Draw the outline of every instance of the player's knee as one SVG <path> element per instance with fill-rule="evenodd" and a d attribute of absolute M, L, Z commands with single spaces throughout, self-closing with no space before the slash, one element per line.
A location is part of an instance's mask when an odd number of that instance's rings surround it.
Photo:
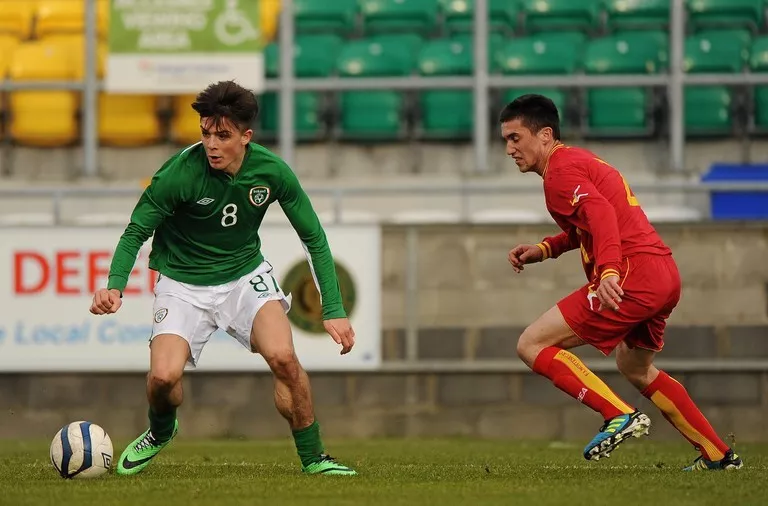
<path fill-rule="evenodd" d="M 530 367 L 531 367 L 540 349 L 531 337 L 530 330 L 527 328 L 521 335 L 518 340 L 517 347 L 517 353 L 520 359 Z"/>
<path fill-rule="evenodd" d="M 289 382 L 299 377 L 300 369 L 299 361 L 293 350 L 286 350 L 271 354 L 267 357 L 265 357 L 266 361 L 276 378 Z"/>
<path fill-rule="evenodd" d="M 148 378 L 149 387 L 150 391 L 156 394 L 166 394 L 172 391 L 176 384 L 181 380 L 181 376 L 177 373 L 167 370 L 163 370 L 151 371 Z"/>

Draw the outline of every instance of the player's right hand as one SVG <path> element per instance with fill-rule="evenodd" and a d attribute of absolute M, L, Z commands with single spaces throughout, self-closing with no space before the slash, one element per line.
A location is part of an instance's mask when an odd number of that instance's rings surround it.
<path fill-rule="evenodd" d="M 522 272 L 525 264 L 535 263 L 543 260 L 543 252 L 537 245 L 525 244 L 521 244 L 510 250 L 508 257 L 510 263 L 516 273 Z"/>
<path fill-rule="evenodd" d="M 100 315 L 116 313 L 122 305 L 121 295 L 119 290 L 115 289 L 100 289 L 95 292 L 90 310 L 91 314 Z"/>

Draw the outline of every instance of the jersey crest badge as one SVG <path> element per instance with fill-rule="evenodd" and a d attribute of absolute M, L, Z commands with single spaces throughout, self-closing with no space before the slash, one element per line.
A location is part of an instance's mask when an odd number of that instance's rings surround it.
<path fill-rule="evenodd" d="M 270 188 L 263 186 L 258 186 L 250 189 L 249 195 L 249 199 L 251 203 L 255 206 L 259 207 L 263 205 L 268 201 L 270 194 Z"/>
<path fill-rule="evenodd" d="M 154 316 L 154 320 L 156 323 L 160 323 L 164 320 L 168 313 L 168 309 L 164 308 L 162 308 L 155 312 Z"/>

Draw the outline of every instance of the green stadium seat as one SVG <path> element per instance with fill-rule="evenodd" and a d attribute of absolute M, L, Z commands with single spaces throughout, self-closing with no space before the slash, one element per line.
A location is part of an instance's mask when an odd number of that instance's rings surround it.
<path fill-rule="evenodd" d="M 321 135 L 324 129 L 321 123 L 321 94 L 314 92 L 297 92 L 295 96 L 294 119 L 294 127 L 298 139 L 303 140 L 315 138 Z M 261 135 L 268 138 L 275 138 L 279 130 L 279 97 L 277 93 L 270 92 L 265 94 L 260 102 L 260 117 Z"/>
<path fill-rule="evenodd" d="M 597 30 L 599 26 L 599 10 L 602 0 L 523 0 L 523 10 L 525 14 L 525 26 L 527 30 L 533 32 L 548 31 L 556 29 L 565 29 L 578 30 L 591 33 Z"/>
<path fill-rule="evenodd" d="M 543 33 L 521 38 L 508 40 L 499 50 L 497 54 L 497 65 L 503 74 L 509 75 L 520 74 L 571 74 L 576 71 L 581 60 L 583 47 L 586 41 L 586 36 L 579 32 L 564 32 L 562 33 Z"/>
<path fill-rule="evenodd" d="M 684 96 L 684 113 L 686 134 L 691 136 L 708 135 L 721 135 L 730 133 L 732 129 L 732 117 L 731 110 L 732 94 L 726 86 L 690 86 L 685 89 Z"/>
<path fill-rule="evenodd" d="M 414 34 L 389 34 L 375 36 L 360 40 L 351 41 L 344 46 L 337 61 L 337 71 L 341 77 L 361 77 L 402 76 L 411 75 L 416 65 L 416 60 L 423 42 L 419 36 Z M 404 100 L 401 91 L 381 91 L 348 91 L 341 94 L 341 115 L 340 136 L 347 138 L 379 139 L 384 140 L 402 137 L 401 119 Z"/>
<path fill-rule="evenodd" d="M 658 73 L 661 55 L 666 49 L 658 32 L 653 31 L 647 32 L 638 31 L 636 32 L 623 32 L 612 35 L 591 40 L 586 46 L 584 60 L 585 71 L 590 74 L 623 74 Z"/>
<path fill-rule="evenodd" d="M 421 92 L 421 136 L 433 138 L 470 138 L 473 126 L 473 100 L 471 91 L 459 90 L 434 90 Z M 468 34 L 446 39 L 433 40 L 425 44 L 419 56 L 418 68 L 421 75 L 430 76 L 469 75 L 473 72 L 473 36 Z M 492 34 L 489 40 L 489 66 L 495 60 L 491 57 L 503 40 L 500 34 Z"/>
<path fill-rule="evenodd" d="M 607 27 L 612 30 L 633 29 L 663 28 L 668 25 L 670 18 L 670 0 L 606 0 Z"/>
<path fill-rule="evenodd" d="M 590 131 L 603 136 L 642 135 L 651 133 L 652 126 L 649 120 L 649 113 L 652 102 L 651 92 L 643 87 L 623 87 L 619 88 L 592 88 L 587 91 L 588 123 Z M 658 72 L 662 42 L 655 32 L 626 32 L 593 40 L 587 45 L 584 63 L 586 74 L 649 74 Z"/>
<path fill-rule="evenodd" d="M 749 53 L 752 36 L 747 30 L 708 30 L 688 37 L 685 42 L 685 72 L 727 72 L 732 73 L 741 72 L 749 57 Z"/>
<path fill-rule="evenodd" d="M 414 34 L 390 34 L 388 35 L 380 35 L 348 42 L 342 49 L 337 61 L 337 70 L 339 75 L 349 77 L 400 76 L 411 74 L 415 66 L 417 57 L 423 42 L 419 36 Z"/>
<path fill-rule="evenodd" d="M 296 37 L 294 49 L 294 72 L 297 77 L 327 77 L 334 71 L 337 58 L 343 45 L 343 41 L 339 36 L 331 34 L 320 34 L 316 35 L 300 35 Z M 279 77 L 279 45 L 274 42 L 265 47 L 265 64 L 267 77 Z"/>
<path fill-rule="evenodd" d="M 402 112 L 404 102 L 402 93 L 389 91 L 351 91 L 341 94 L 341 110 L 340 133 L 341 137 L 349 139 L 384 140 L 394 140 L 403 137 Z"/>
<path fill-rule="evenodd" d="M 330 32 L 342 34 L 349 34 L 355 31 L 358 8 L 358 0 L 294 0 L 294 10 L 295 28 L 297 33 L 324 32 Z"/>
<path fill-rule="evenodd" d="M 567 91 L 559 89 L 541 88 L 543 89 L 525 88 L 507 89 L 502 96 L 503 104 L 507 104 L 520 96 L 527 94 L 539 94 L 550 98 L 556 106 L 559 113 L 561 125 L 561 133 L 564 134 L 568 131 L 570 121 L 567 96 Z"/>
<path fill-rule="evenodd" d="M 687 4 L 690 23 L 696 28 L 707 26 L 733 27 L 746 26 L 756 31 L 763 27 L 764 19 L 764 0 L 687 0 Z"/>
<path fill-rule="evenodd" d="M 475 0 L 440 0 L 441 9 L 444 15 L 445 25 L 449 32 L 473 32 Z M 518 3 L 514 0 L 489 0 L 489 28 L 495 32 L 514 32 L 518 23 L 518 16 L 521 9 Z"/>
<path fill-rule="evenodd" d="M 364 32 L 368 34 L 391 32 L 407 32 L 430 33 L 437 29 L 438 0 L 359 0 Z"/>
<path fill-rule="evenodd" d="M 756 39 L 752 46 L 750 60 L 750 68 L 752 72 L 757 72 L 761 73 L 768 72 L 768 36 L 763 36 Z M 754 119 L 755 125 L 764 129 L 768 128 L 768 86 L 756 86 L 754 92 Z"/>

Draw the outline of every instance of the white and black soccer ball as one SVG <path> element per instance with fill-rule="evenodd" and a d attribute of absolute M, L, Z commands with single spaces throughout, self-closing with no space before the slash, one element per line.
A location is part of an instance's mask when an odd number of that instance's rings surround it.
<path fill-rule="evenodd" d="M 50 448 L 50 458 L 53 465 L 62 478 L 96 478 L 107 472 L 110 468 L 113 456 L 113 445 L 109 436 L 102 427 L 87 421 L 77 421 L 64 426 L 53 438 Z"/>

